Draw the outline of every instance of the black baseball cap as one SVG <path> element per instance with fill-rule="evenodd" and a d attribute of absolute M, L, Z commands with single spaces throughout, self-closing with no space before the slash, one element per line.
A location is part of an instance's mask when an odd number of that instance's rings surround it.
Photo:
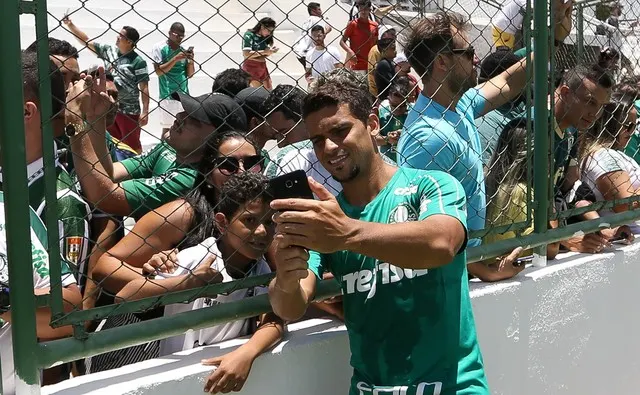
<path fill-rule="evenodd" d="M 180 101 L 184 110 L 190 117 L 211 125 L 216 126 L 216 132 L 220 132 L 228 130 L 247 131 L 247 119 L 241 107 L 232 99 L 225 95 L 217 93 L 210 93 L 195 97 L 174 91 L 172 98 Z"/>
<path fill-rule="evenodd" d="M 258 87 L 249 87 L 242 90 L 235 96 L 235 100 L 242 108 L 248 120 L 254 117 L 263 118 L 266 116 L 263 104 L 269 96 L 269 91 L 262 86 Z"/>

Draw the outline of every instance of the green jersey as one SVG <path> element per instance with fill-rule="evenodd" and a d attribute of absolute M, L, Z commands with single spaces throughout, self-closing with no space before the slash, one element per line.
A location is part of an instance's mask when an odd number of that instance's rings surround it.
<path fill-rule="evenodd" d="M 268 42 L 270 37 L 263 37 L 248 30 L 243 37 L 243 50 L 250 51 L 258 51 L 267 49 L 269 46 Z"/>
<path fill-rule="evenodd" d="M 141 113 L 141 109 L 139 99 L 140 95 L 139 84 L 143 82 L 149 82 L 149 76 L 146 61 L 134 51 L 125 54 L 121 54 L 118 49 L 112 46 L 103 44 L 94 44 L 98 58 L 105 60 L 105 69 L 113 75 L 115 84 L 118 90 L 118 109 L 120 113 L 136 115 Z"/>
<path fill-rule="evenodd" d="M 60 163 L 56 162 L 56 188 L 57 204 L 56 208 L 57 214 L 61 256 L 63 269 L 68 272 L 71 268 L 79 281 L 81 274 L 86 274 L 84 270 L 90 246 L 89 231 L 89 222 L 91 218 L 91 210 L 89 206 L 76 190 L 73 178 Z M 29 205 L 42 222 L 46 224 L 46 207 L 43 159 L 41 158 L 27 166 L 29 197 Z M 0 173 L 0 182 L 2 178 Z"/>
<path fill-rule="evenodd" d="M 409 112 L 398 116 L 393 114 L 388 100 L 385 100 L 380 104 L 378 112 L 379 112 L 380 126 L 380 135 L 386 137 L 388 133 L 393 131 L 402 130 Z M 387 144 L 380 147 L 380 152 L 395 162 L 397 159 L 396 146 L 392 146 L 391 144 Z M 412 105 L 408 103 L 407 110 L 411 110 Z"/>
<path fill-rule="evenodd" d="M 170 98 L 171 94 L 175 92 L 189 93 L 188 89 L 187 60 L 184 59 L 179 61 L 168 71 L 158 77 L 159 87 L 159 100 Z M 181 46 L 173 50 L 165 41 L 156 44 L 152 50 L 151 57 L 156 65 L 162 65 L 172 60 L 178 54 L 185 51 Z"/>
<path fill-rule="evenodd" d="M 176 162 L 175 150 L 164 141 L 155 146 L 150 152 L 120 162 L 129 173 L 130 179 L 119 184 L 124 189 L 126 198 L 132 210 L 132 216 L 138 219 L 146 213 L 178 198 L 183 196 L 193 188 L 198 172 L 195 168 L 188 164 L 181 164 Z"/>
<path fill-rule="evenodd" d="M 393 392 L 408 395 L 484 395 L 489 393 L 484 372 L 482 356 L 478 345 L 471 303 L 469 295 L 465 248 L 463 247 L 451 263 L 435 269 L 421 270 L 403 269 L 370 257 L 347 251 L 341 251 L 330 254 L 310 253 L 309 267 L 320 279 L 325 270 L 331 271 L 341 285 L 346 324 L 349 336 L 354 371 L 350 394 Z M 457 180 L 445 172 L 399 168 L 389 182 L 372 201 L 364 207 L 354 207 L 347 202 L 342 193 L 337 198 L 340 206 L 349 217 L 363 221 L 389 224 L 423 220 L 433 215 L 447 215 L 458 219 L 466 229 L 465 192 Z"/>

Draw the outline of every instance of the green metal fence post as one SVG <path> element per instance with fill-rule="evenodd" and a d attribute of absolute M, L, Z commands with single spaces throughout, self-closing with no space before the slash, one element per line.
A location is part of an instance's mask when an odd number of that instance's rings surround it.
<path fill-rule="evenodd" d="M 584 29 L 584 8 L 583 4 L 578 4 L 576 12 L 576 37 L 577 57 L 578 65 L 582 62 L 584 58 L 584 35 L 583 37 Z"/>
<path fill-rule="evenodd" d="M 52 110 L 50 75 L 50 64 L 48 39 L 47 8 L 46 0 L 35 0 L 36 7 L 35 12 L 38 65 L 38 70 L 40 85 L 40 108 L 42 120 L 42 147 L 45 189 L 45 202 L 57 202 L 56 183 L 56 171 L 54 162 L 55 150 L 53 140 L 53 131 L 51 122 L 53 109 Z M 49 300 L 53 320 L 63 314 L 61 261 L 57 204 L 47 204 L 45 213 L 48 241 L 50 279 L 51 283 Z"/>
<path fill-rule="evenodd" d="M 549 43 L 548 13 L 549 7 L 547 0 L 535 0 L 534 5 L 534 50 L 535 56 L 533 61 L 534 75 L 534 105 L 535 109 L 534 118 L 534 139 L 535 143 L 534 156 L 534 231 L 537 235 L 547 232 L 549 204 L 549 183 L 548 179 L 549 169 L 549 128 L 548 99 L 549 91 L 548 87 Z M 544 248 L 540 248 L 536 260 L 538 264 L 546 265 L 546 254 L 541 253 Z"/>
<path fill-rule="evenodd" d="M 19 0 L 5 0 L 3 4 L 3 21 L 0 25 L 0 34 L 4 39 L 4 55 L 0 64 L 0 147 L 7 147 L 1 150 L 4 197 L 4 205 L 6 221 L 7 257 L 10 281 L 10 296 L 12 303 L 12 325 L 13 347 L 16 376 L 16 394 L 39 394 L 39 373 L 37 365 L 37 342 L 35 312 L 35 302 L 32 267 L 30 231 L 26 164 L 21 67 Z"/>

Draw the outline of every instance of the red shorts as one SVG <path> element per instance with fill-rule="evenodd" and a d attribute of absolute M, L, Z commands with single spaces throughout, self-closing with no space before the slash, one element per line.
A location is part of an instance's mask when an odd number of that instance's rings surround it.
<path fill-rule="evenodd" d="M 117 139 L 126 144 L 140 154 L 142 152 L 142 148 L 140 140 L 140 136 L 141 130 L 139 126 L 139 121 L 140 115 L 126 114 L 118 112 L 116 115 L 114 123 L 109 127 L 107 129 L 110 134 Z"/>
<path fill-rule="evenodd" d="M 266 62 L 261 62 L 253 60 L 245 60 L 242 65 L 242 69 L 251 75 L 252 80 L 258 81 L 262 83 L 270 79 L 270 75 L 267 67 Z"/>

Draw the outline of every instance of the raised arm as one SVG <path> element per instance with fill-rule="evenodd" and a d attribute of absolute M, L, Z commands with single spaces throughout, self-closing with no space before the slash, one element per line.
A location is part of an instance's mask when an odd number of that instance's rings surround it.
<path fill-rule="evenodd" d="M 82 44 L 87 46 L 90 50 L 97 53 L 96 47 L 95 46 L 86 33 L 85 33 L 76 26 L 68 16 L 63 17 L 63 22 L 69 30 L 75 37 Z"/>
<path fill-rule="evenodd" d="M 82 187 L 83 192 L 88 201 L 103 211 L 117 215 L 127 215 L 131 212 L 123 190 L 111 177 L 100 161 L 93 148 L 89 135 L 93 132 L 104 135 L 104 131 L 106 127 L 104 115 L 110 110 L 111 103 L 106 92 L 106 81 L 104 77 L 104 70 L 101 66 L 99 81 L 95 81 L 88 75 L 85 80 L 79 81 L 68 90 L 65 114 L 65 124 L 73 124 L 80 129 L 84 123 L 84 118 L 90 121 L 86 123 L 86 131 L 78 132 L 70 138 L 76 173 Z M 102 141 L 98 146 L 106 143 Z"/>
<path fill-rule="evenodd" d="M 534 56 L 532 52 L 527 59 L 526 57 L 499 75 L 488 81 L 478 86 L 483 96 L 486 100 L 486 104 L 484 109 L 480 115 L 485 114 L 499 107 L 512 100 L 522 93 L 527 82 L 526 69 L 526 61 L 533 62 Z M 556 42 L 563 42 L 570 33 L 572 27 L 571 16 L 573 0 L 568 0 L 566 3 L 561 0 L 555 0 L 555 5 L 556 9 L 555 14 L 556 21 L 554 26 L 554 37 Z"/>

